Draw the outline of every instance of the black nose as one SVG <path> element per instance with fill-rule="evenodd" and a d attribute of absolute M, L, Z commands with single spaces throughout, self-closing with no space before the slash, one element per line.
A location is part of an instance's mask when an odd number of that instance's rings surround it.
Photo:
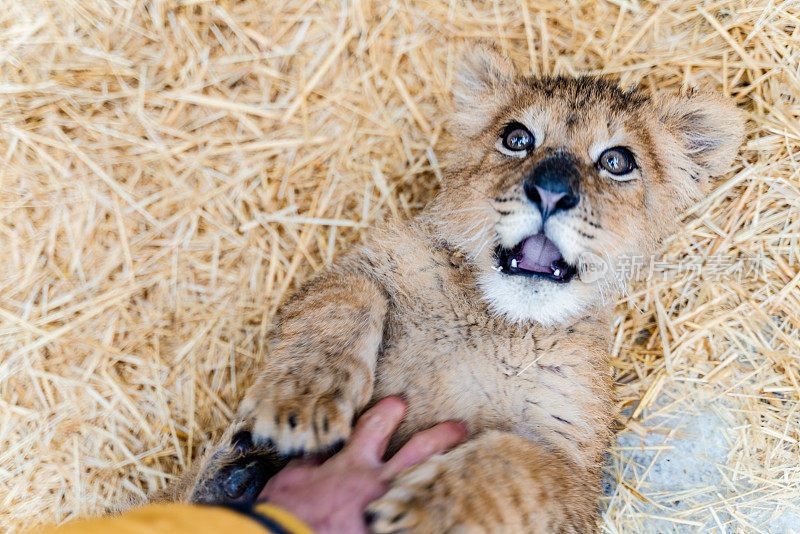
<path fill-rule="evenodd" d="M 580 199 L 579 193 L 580 175 L 576 163 L 569 157 L 562 154 L 556 154 L 548 157 L 538 162 L 524 182 L 524 189 L 528 198 L 537 205 L 542 215 L 543 220 L 561 210 L 567 210 L 576 206 Z"/>

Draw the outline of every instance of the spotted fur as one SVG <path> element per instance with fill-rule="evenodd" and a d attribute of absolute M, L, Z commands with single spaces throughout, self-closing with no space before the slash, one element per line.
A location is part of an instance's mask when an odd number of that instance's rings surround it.
<path fill-rule="evenodd" d="M 612 261 L 627 255 L 649 253 L 677 223 L 679 213 L 710 187 L 710 177 L 729 167 L 742 137 L 743 121 L 733 105 L 714 95 L 652 96 L 641 90 L 625 90 L 603 78 L 532 78 L 519 75 L 511 62 L 491 47 L 481 46 L 466 54 L 454 92 L 457 109 L 450 124 L 456 142 L 441 192 L 417 218 L 387 221 L 371 233 L 365 244 L 346 254 L 285 305 L 268 361 L 241 404 L 239 415 L 258 443 L 272 445 L 283 454 L 321 451 L 348 437 L 353 419 L 379 398 L 398 393 L 408 400 L 408 414 L 390 447 L 394 450 L 416 432 L 448 418 L 466 422 L 473 439 L 398 475 L 387 493 L 369 507 L 374 532 L 591 532 L 596 530 L 602 454 L 609 440 L 613 408 L 608 355 L 611 340 L 609 306 L 625 281 L 610 273 L 595 281 L 574 280 L 564 285 L 538 278 L 512 277 L 497 271 L 496 247 L 509 247 L 544 229 L 568 261 L 578 264 L 587 252 Z M 543 220 L 526 196 L 521 182 L 538 161 L 555 153 L 568 154 L 580 171 L 580 204 Z M 610 146 L 627 146 L 639 164 L 633 179 L 620 182 L 602 173 L 595 162 L 601 150 Z M 525 124 L 536 137 L 536 147 L 524 157 L 509 157 L 495 149 L 498 137 L 510 120 Z M 187 498 L 188 490 L 175 491 L 170 498 Z"/>

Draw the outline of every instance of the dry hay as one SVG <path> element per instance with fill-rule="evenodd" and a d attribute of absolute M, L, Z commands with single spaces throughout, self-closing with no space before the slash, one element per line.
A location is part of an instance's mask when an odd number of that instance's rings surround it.
<path fill-rule="evenodd" d="M 699 261 L 761 259 L 765 268 L 748 275 L 707 276 L 708 269 L 669 270 L 634 286 L 620 305 L 613 357 L 626 433 L 665 435 L 662 451 L 686 428 L 661 427 L 654 417 L 689 412 L 695 399 L 706 399 L 726 420 L 727 453 L 711 460 L 724 481 L 679 494 L 683 507 L 672 506 L 676 495 L 650 488 L 650 465 L 632 465 L 624 446 L 614 449 L 608 471 L 615 484 L 605 502 L 604 528 L 620 532 L 710 528 L 747 532 L 770 528 L 762 520 L 800 502 L 798 462 L 799 236 L 800 80 L 800 6 L 797 1 L 517 1 L 476 3 L 219 0 L 5 0 L 0 11 L 0 240 L 0 528 L 7 530 L 94 513 L 160 486 L 187 464 L 210 433 L 224 426 L 264 350 L 259 343 L 282 299 L 382 216 L 413 213 L 436 190 L 446 136 L 442 126 L 458 48 L 466 39 L 495 38 L 523 69 L 539 73 L 608 73 L 655 90 L 706 86 L 732 95 L 749 114 L 747 146 L 718 190 L 693 210 L 686 230 L 666 243 L 665 257 Z"/>

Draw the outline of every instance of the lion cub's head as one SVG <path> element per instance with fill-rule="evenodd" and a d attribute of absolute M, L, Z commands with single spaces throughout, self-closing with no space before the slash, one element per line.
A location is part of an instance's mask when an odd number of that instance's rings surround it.
<path fill-rule="evenodd" d="M 495 312 L 515 321 L 536 321 L 548 325 L 571 318 L 607 295 L 609 287 L 623 282 L 616 268 L 626 257 L 648 254 L 677 223 L 681 212 L 708 190 L 713 176 L 729 168 L 743 136 L 743 118 L 731 102 L 709 94 L 652 97 L 642 90 L 624 90 L 603 78 L 522 77 L 510 62 L 489 45 L 471 50 L 462 62 L 454 93 L 457 109 L 451 125 L 457 145 L 451 156 L 450 168 L 431 213 L 445 239 L 472 259 L 484 297 Z"/>

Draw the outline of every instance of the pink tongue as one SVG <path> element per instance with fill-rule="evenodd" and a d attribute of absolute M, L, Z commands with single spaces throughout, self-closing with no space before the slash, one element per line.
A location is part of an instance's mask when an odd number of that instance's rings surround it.
<path fill-rule="evenodd" d="M 562 259 L 562 255 L 554 244 L 542 234 L 536 234 L 526 239 L 523 243 L 520 253 L 520 260 L 519 267 L 527 270 L 540 272 L 543 271 L 549 271 L 553 263 Z"/>

